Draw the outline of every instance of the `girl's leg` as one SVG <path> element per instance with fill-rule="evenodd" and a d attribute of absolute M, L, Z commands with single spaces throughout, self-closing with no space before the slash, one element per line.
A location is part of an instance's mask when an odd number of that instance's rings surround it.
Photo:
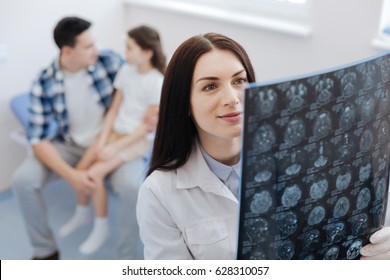
<path fill-rule="evenodd" d="M 75 211 L 73 215 L 68 222 L 63 225 L 59 230 L 59 233 L 60 237 L 65 237 L 69 235 L 75 231 L 80 227 L 88 223 L 92 220 L 91 214 L 88 207 L 89 197 L 81 194 L 77 194 L 77 203 Z"/>
<path fill-rule="evenodd" d="M 103 178 L 109 173 L 114 170 L 123 163 L 123 159 L 118 155 L 106 161 L 102 161 L 94 163 L 89 169 L 88 172 L 92 178 L 94 178 L 97 182 L 99 187 L 95 190 L 92 197 L 95 209 L 95 217 L 93 229 L 87 239 L 80 245 L 79 249 L 81 253 L 87 255 L 95 253 L 104 243 L 110 235 L 110 226 L 108 221 L 107 212 L 107 206 L 108 196 L 103 183 Z"/>
<path fill-rule="evenodd" d="M 110 234 L 110 226 L 108 221 L 107 212 L 107 206 L 108 196 L 103 184 L 99 184 L 99 187 L 95 191 L 93 195 L 93 201 L 95 209 L 95 217 L 93 229 L 87 239 L 80 245 L 79 249 L 81 253 L 87 255 L 92 254 L 98 250 L 105 242 L 108 238 Z"/>
<path fill-rule="evenodd" d="M 98 139 L 96 139 L 87 149 L 79 161 L 76 166 L 77 169 L 83 170 L 87 169 L 92 165 L 95 160 L 96 153 L 98 141 Z"/>

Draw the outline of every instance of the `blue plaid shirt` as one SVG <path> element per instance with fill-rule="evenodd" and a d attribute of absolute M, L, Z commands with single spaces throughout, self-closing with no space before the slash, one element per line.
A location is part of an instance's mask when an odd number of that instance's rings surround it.
<path fill-rule="evenodd" d="M 31 145 L 50 138 L 49 127 L 51 122 L 55 122 L 57 126 L 56 138 L 67 142 L 71 142 L 71 138 L 68 131 L 69 127 L 68 115 L 66 106 L 65 97 L 63 75 L 59 65 L 59 57 L 53 61 L 51 65 L 40 73 L 36 81 L 34 81 L 30 95 L 29 116 L 29 121 L 27 131 L 27 136 Z M 113 92 L 113 82 L 117 72 L 124 62 L 123 58 L 115 52 L 106 50 L 101 52 L 95 65 L 88 67 L 87 71 L 90 79 L 88 82 L 94 88 L 94 92 L 97 96 L 98 103 L 106 109 L 110 106 Z M 96 99 L 91 98 L 91 103 Z"/>

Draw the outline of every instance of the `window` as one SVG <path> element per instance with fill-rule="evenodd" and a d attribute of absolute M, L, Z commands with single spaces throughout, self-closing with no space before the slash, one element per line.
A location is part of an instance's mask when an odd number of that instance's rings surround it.
<path fill-rule="evenodd" d="M 310 0 L 124 0 L 128 3 L 143 6 L 173 10 L 180 12 L 239 24 L 254 27 L 301 36 L 307 36 L 311 33 L 310 22 Z"/>

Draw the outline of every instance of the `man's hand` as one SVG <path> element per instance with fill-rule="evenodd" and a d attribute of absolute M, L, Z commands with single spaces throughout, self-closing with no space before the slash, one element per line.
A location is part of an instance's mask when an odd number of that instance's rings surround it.
<path fill-rule="evenodd" d="M 89 179 L 93 181 L 96 185 L 96 186 L 104 184 L 103 183 L 103 181 L 106 174 L 104 167 L 104 163 L 103 162 L 99 162 L 97 163 L 96 163 L 88 169 L 87 174 Z"/>
<path fill-rule="evenodd" d="M 75 168 L 74 172 L 72 172 L 71 176 L 67 178 L 68 183 L 69 182 L 76 192 L 81 194 L 90 196 L 93 192 L 97 186 L 96 182 L 91 178 L 85 170 L 76 170 Z"/>

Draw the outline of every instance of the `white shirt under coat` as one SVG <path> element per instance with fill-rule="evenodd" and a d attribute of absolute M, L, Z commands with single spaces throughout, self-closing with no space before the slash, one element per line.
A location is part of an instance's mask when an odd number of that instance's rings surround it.
<path fill-rule="evenodd" d="M 239 205 L 237 199 L 224 183 L 210 170 L 201 152 L 198 141 L 195 143 L 189 159 L 185 165 L 173 171 L 155 171 L 145 180 L 139 192 L 137 210 L 137 216 L 140 229 L 140 235 L 144 245 L 144 259 L 236 259 L 237 230 Z"/>

